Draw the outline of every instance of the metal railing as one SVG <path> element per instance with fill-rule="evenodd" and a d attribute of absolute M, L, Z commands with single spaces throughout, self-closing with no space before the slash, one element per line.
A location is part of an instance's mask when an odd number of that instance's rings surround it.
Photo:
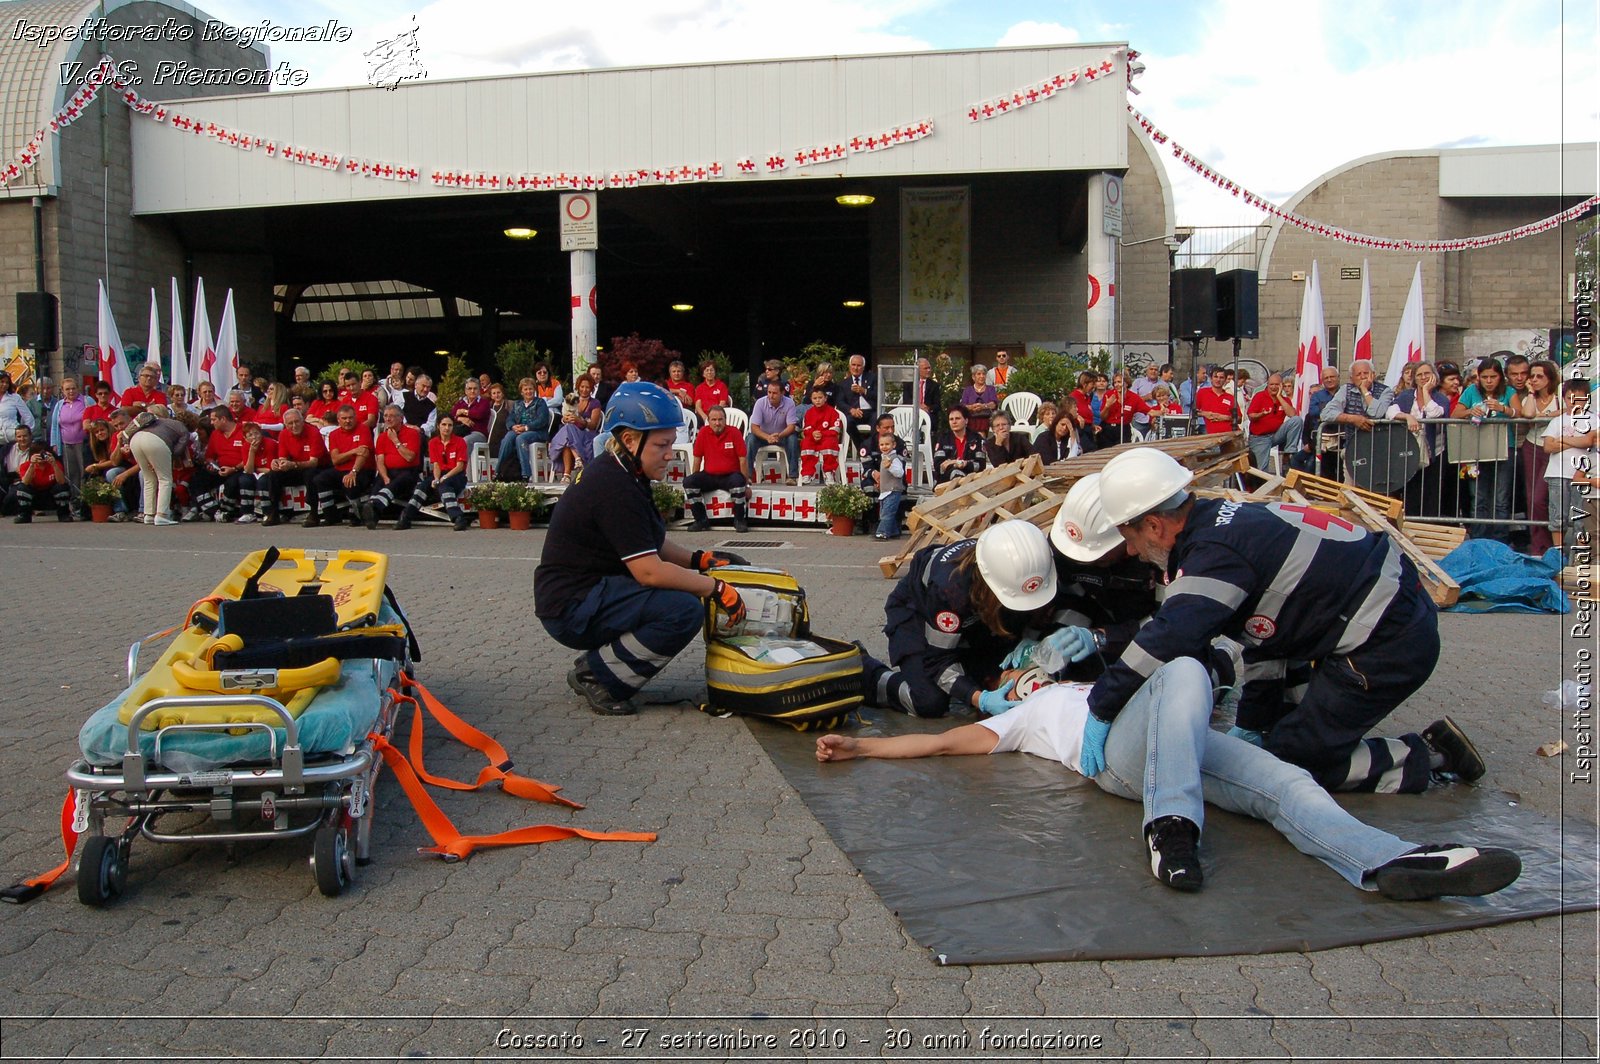
<path fill-rule="evenodd" d="M 1418 432 L 1403 420 L 1373 419 L 1371 429 L 1325 422 L 1305 437 L 1306 449 L 1292 463 L 1314 473 L 1401 500 L 1406 516 L 1417 520 L 1464 525 L 1473 538 L 1493 538 L 1540 550 L 1549 546 L 1549 500 L 1544 474 L 1549 459 L 1538 442 L 1527 441 L 1531 429 L 1535 441 L 1551 419 L 1502 418 L 1494 419 L 1418 419 Z"/>

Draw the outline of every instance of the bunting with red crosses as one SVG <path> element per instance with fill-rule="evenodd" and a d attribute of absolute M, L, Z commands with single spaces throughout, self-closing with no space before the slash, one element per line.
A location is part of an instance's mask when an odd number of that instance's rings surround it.
<path fill-rule="evenodd" d="M 765 157 L 754 153 L 738 157 L 729 170 L 719 160 L 606 172 L 504 173 L 442 168 L 429 171 L 427 178 L 436 187 L 476 191 L 598 190 L 695 183 L 720 179 L 728 173 L 757 178 L 820 165 L 845 163 L 849 156 L 900 148 L 934 134 L 934 119 L 928 117 L 914 122 L 866 130 L 841 140 L 771 150 Z M 109 85 L 131 111 L 180 132 L 248 152 L 259 151 L 266 159 L 335 172 L 354 178 L 417 183 L 424 178 L 419 167 L 396 162 L 347 156 L 310 146 L 288 144 L 192 117 L 163 104 L 148 100 L 118 76 L 114 58 L 104 55 L 59 111 L 33 133 L 14 158 L 0 167 L 0 187 L 13 182 L 38 163 L 47 136 L 60 133 L 85 114 L 91 102 Z M 1245 203 L 1314 235 L 1371 249 L 1437 253 L 1485 248 L 1544 233 L 1600 208 L 1600 196 L 1593 196 L 1555 215 L 1496 233 L 1443 240 L 1417 240 L 1371 236 L 1316 221 L 1283 209 L 1217 171 L 1176 142 L 1130 104 L 1128 111 L 1146 136 L 1188 168 Z M 970 123 L 985 122 L 1041 104 L 1082 85 L 1113 78 L 1120 62 L 1127 80 L 1133 76 L 1127 62 L 1139 53 L 1119 48 L 1099 60 L 972 104 L 965 113 Z"/>
<path fill-rule="evenodd" d="M 1593 196 L 1555 215 L 1496 233 L 1441 240 L 1418 240 L 1374 236 L 1315 221 L 1283 208 L 1218 172 L 1155 126 L 1147 117 L 1130 105 L 1128 110 L 1141 130 L 1160 148 L 1167 150 L 1181 163 L 1219 188 L 1249 205 L 1304 231 L 1333 240 L 1370 249 L 1420 253 L 1441 253 L 1481 249 L 1540 234 L 1585 216 L 1600 206 L 1600 196 Z"/>

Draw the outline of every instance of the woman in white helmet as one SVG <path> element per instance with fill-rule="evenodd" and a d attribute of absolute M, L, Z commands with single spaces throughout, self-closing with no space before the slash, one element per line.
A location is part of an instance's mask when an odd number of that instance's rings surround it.
<path fill-rule="evenodd" d="M 866 702 L 924 717 L 944 716 L 953 700 L 992 715 L 1002 713 L 1018 703 L 1010 697 L 1010 683 L 996 690 L 985 690 L 984 680 L 999 673 L 1001 662 L 1023 634 L 1044 621 L 1058 584 L 1049 541 L 1040 529 L 1026 521 L 1008 520 L 987 528 L 978 538 L 921 549 L 884 606 L 891 667 L 863 653 Z"/>

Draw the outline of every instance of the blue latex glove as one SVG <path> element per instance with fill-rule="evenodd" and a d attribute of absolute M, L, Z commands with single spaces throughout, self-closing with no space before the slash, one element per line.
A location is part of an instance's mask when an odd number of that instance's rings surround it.
<path fill-rule="evenodd" d="M 1094 635 L 1089 629 L 1079 626 L 1070 626 L 1058 630 L 1047 637 L 1045 643 L 1054 651 L 1067 661 L 1074 663 L 1083 661 L 1096 651 L 1097 645 Z"/>
<path fill-rule="evenodd" d="M 1011 700 L 1008 696 L 1014 692 L 1015 680 L 999 689 L 980 692 L 979 708 L 982 713 L 991 716 L 997 716 L 1020 704 L 1020 700 Z"/>
<path fill-rule="evenodd" d="M 1226 734 L 1231 737 L 1243 740 L 1259 748 L 1264 748 L 1264 736 L 1262 732 L 1234 726 Z"/>
<path fill-rule="evenodd" d="M 1080 755 L 1080 769 L 1083 775 L 1093 778 L 1105 769 L 1105 743 L 1112 724 L 1100 720 L 1091 713 L 1086 717 Z"/>
<path fill-rule="evenodd" d="M 1037 640 L 1024 639 L 1019 641 L 1013 650 L 1001 663 L 1001 669 L 1006 670 L 1020 668 L 1024 669 L 1030 667 L 1033 649 L 1037 644 Z"/>

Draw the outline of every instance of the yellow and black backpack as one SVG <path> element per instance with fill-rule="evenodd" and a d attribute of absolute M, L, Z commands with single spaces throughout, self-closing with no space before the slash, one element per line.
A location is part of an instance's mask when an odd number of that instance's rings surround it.
<path fill-rule="evenodd" d="M 737 587 L 746 602 L 747 618 L 737 631 L 730 631 L 720 607 L 709 599 L 705 623 L 707 702 L 701 709 L 712 714 L 756 717 L 786 724 L 801 731 L 841 726 L 863 702 L 861 653 L 854 644 L 812 633 L 805 593 L 791 575 L 778 570 L 758 567 L 732 566 L 716 569 L 715 576 Z M 783 664 L 756 658 L 751 655 L 753 635 L 811 641 L 828 653 Z"/>

